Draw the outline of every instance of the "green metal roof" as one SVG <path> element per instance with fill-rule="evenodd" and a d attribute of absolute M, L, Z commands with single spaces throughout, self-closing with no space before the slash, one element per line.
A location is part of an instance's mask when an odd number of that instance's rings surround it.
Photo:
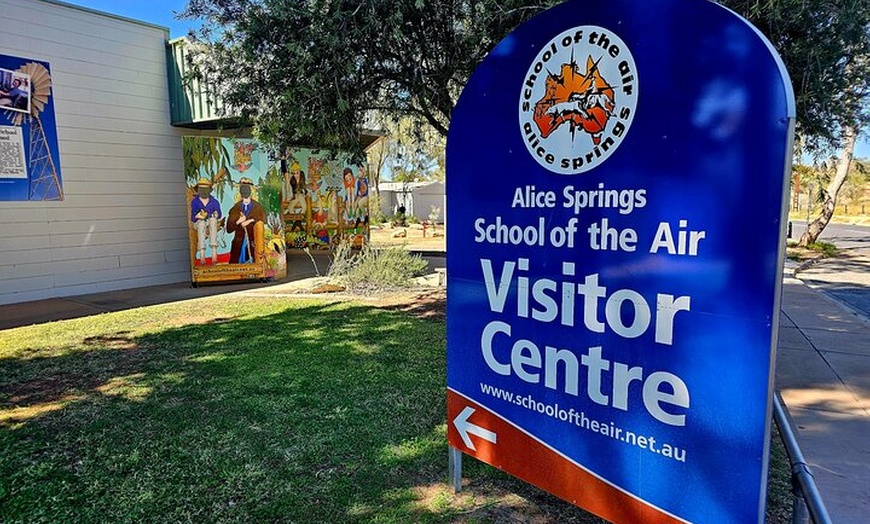
<path fill-rule="evenodd" d="M 235 116 L 220 116 L 222 104 L 208 84 L 192 78 L 186 78 L 190 69 L 188 58 L 190 48 L 193 44 L 185 36 L 168 41 L 167 46 L 167 67 L 171 114 L 171 122 L 173 126 L 204 130 L 231 129 L 242 128 L 250 124 Z M 382 131 L 366 129 L 360 134 L 360 140 L 364 150 L 369 148 L 387 134 Z"/>
<path fill-rule="evenodd" d="M 222 108 L 220 102 L 209 87 L 207 82 L 202 82 L 193 78 L 186 78 L 190 68 L 188 61 L 190 43 L 186 38 L 180 37 L 169 41 L 167 45 L 167 57 L 168 79 L 170 95 L 171 123 L 175 126 L 203 129 L 212 129 L 221 126 L 231 125 L 236 126 L 240 124 L 239 119 L 219 115 Z"/>

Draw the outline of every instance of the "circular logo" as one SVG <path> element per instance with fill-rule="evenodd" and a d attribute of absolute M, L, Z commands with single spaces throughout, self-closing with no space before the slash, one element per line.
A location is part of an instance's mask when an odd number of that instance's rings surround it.
<path fill-rule="evenodd" d="M 556 36 L 541 49 L 525 76 L 519 100 L 520 127 L 528 152 L 546 169 L 561 174 L 577 174 L 593 169 L 605 161 L 618 147 L 628 131 L 634 116 L 638 95 L 638 86 L 635 62 L 626 44 L 613 32 L 597 26 L 577 26 Z"/>

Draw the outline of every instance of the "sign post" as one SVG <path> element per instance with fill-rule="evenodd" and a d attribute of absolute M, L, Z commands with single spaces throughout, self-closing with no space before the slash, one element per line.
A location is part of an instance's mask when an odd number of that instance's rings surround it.
<path fill-rule="evenodd" d="M 510 33 L 475 70 L 454 111 L 447 149 L 448 233 L 448 435 L 454 484 L 458 486 L 459 452 L 478 458 L 613 522 L 763 522 L 774 362 L 784 246 L 787 179 L 794 122 L 793 94 L 783 65 L 764 37 L 744 20 L 716 3 L 693 0 L 665 0 L 651 4 L 624 0 L 596 4 L 575 0 L 550 9 Z"/>

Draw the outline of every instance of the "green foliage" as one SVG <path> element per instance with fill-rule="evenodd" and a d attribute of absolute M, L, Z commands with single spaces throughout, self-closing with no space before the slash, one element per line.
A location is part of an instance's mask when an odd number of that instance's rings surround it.
<path fill-rule="evenodd" d="M 850 172 L 846 179 L 838 197 L 838 202 L 852 206 L 859 206 L 870 201 L 870 161 L 863 159 L 853 159 Z"/>
<path fill-rule="evenodd" d="M 404 227 L 407 225 L 409 217 L 404 213 L 398 212 L 391 216 L 389 220 L 391 224 L 395 226 Z"/>
<path fill-rule="evenodd" d="M 833 257 L 837 255 L 838 251 L 837 247 L 833 244 L 828 242 L 821 241 L 817 241 L 809 244 L 807 248 L 811 250 L 822 254 L 826 257 Z"/>
<path fill-rule="evenodd" d="M 401 247 L 389 247 L 377 248 L 367 243 L 357 251 L 350 247 L 348 243 L 342 242 L 336 250 L 327 275 L 346 286 L 349 291 L 361 294 L 366 294 L 408 287 L 412 284 L 412 278 L 423 275 L 429 264 L 418 255 L 412 255 Z"/>
<path fill-rule="evenodd" d="M 825 189 L 831 180 L 836 168 L 836 158 L 828 159 L 813 166 L 799 165 L 793 166 L 792 183 L 792 192 L 805 196 L 811 192 L 810 199 L 813 206 L 824 203 L 826 194 Z M 837 197 L 837 205 L 859 206 L 870 201 L 870 162 L 863 159 L 853 159 L 850 165 L 850 170 Z"/>
<path fill-rule="evenodd" d="M 868 97 L 870 93 L 870 2 L 851 0 L 842 1 L 818 0 L 718 0 L 723 4 L 744 16 L 763 32 L 781 55 L 790 74 L 795 94 L 798 119 L 798 131 L 810 151 L 824 148 L 837 140 L 843 127 L 848 126 L 859 128 L 868 122 Z"/>
<path fill-rule="evenodd" d="M 411 118 L 406 117 L 396 121 L 385 121 L 384 128 L 389 136 L 385 139 L 387 156 L 385 164 L 389 166 L 391 175 L 391 182 L 414 182 L 430 180 L 444 181 L 446 170 L 446 138 L 434 131 L 431 127 Z"/>
<path fill-rule="evenodd" d="M 268 167 L 265 179 L 260 180 L 259 196 L 259 200 L 269 212 L 280 212 L 281 208 L 281 197 L 282 183 L 278 166 L 273 164 Z"/>
<path fill-rule="evenodd" d="M 427 124 L 444 137 L 458 95 L 476 65 L 497 42 L 519 24 L 560 1 L 556 0 L 323 0 L 304 2 L 293 0 L 191 0 L 181 16 L 202 21 L 199 41 L 212 44 L 190 54 L 195 76 L 214 87 L 218 96 L 231 113 L 254 121 L 256 136 L 273 145 L 316 143 L 326 147 L 351 151 L 361 160 L 359 136 L 373 110 L 400 121 L 403 115 Z M 797 104 L 798 130 L 808 148 L 815 149 L 838 137 L 843 125 L 867 123 L 867 99 L 870 89 L 870 2 L 815 0 L 719 0 L 746 17 L 768 37 L 782 56 L 792 79 Z"/>
<path fill-rule="evenodd" d="M 199 19 L 203 24 L 198 40 L 212 44 L 203 55 L 191 57 L 198 76 L 214 87 L 227 108 L 254 122 L 257 136 L 267 142 L 280 145 L 314 143 L 329 148 L 351 151 L 361 158 L 359 136 L 371 109 L 398 116 L 413 116 L 446 136 L 453 107 L 468 77 L 487 52 L 516 26 L 559 0 L 322 0 L 301 2 L 297 0 L 191 0 L 181 16 Z"/>
<path fill-rule="evenodd" d="M 223 147 L 221 138 L 211 137 L 184 137 L 182 141 L 183 149 L 183 156 L 186 180 L 191 184 L 195 183 L 198 178 L 204 174 L 213 179 L 221 169 L 225 169 L 232 164 L 229 151 Z"/>
<path fill-rule="evenodd" d="M 772 424 L 768 477 L 766 517 L 764 521 L 768 524 L 790 524 L 792 520 L 792 509 L 788 502 L 792 499 L 791 467 L 778 424 Z"/>
<path fill-rule="evenodd" d="M 380 207 L 379 202 L 373 199 L 369 199 L 369 219 L 371 224 L 381 224 L 386 223 L 388 219 L 383 212 Z"/>

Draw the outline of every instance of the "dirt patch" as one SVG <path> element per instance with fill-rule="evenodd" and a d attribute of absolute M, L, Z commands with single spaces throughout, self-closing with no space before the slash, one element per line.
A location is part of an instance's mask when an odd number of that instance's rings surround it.
<path fill-rule="evenodd" d="M 798 242 L 790 241 L 787 246 L 786 255 L 790 260 L 797 261 L 803 263 L 812 263 L 827 258 L 839 258 L 843 253 L 835 246 L 829 242 L 821 241 L 812 243 L 805 247 L 800 246 Z"/>
<path fill-rule="evenodd" d="M 370 240 L 373 245 L 380 246 L 404 246 L 409 250 L 432 251 L 446 251 L 446 246 L 445 230 L 443 225 L 429 226 L 424 229 L 422 225 L 416 224 L 405 226 L 393 226 L 388 223 L 381 226 L 372 226 L 370 233 Z"/>
<path fill-rule="evenodd" d="M 87 345 L 98 348 L 121 350 L 133 350 L 138 349 L 138 344 L 128 336 L 131 332 L 127 331 L 123 331 L 112 335 L 103 335 L 87 337 L 82 341 Z"/>
<path fill-rule="evenodd" d="M 416 505 L 425 513 L 436 513 L 448 511 L 457 515 L 450 521 L 456 524 L 484 522 L 525 524 L 555 524 L 560 523 L 597 524 L 606 522 L 582 510 L 556 498 L 530 485 L 507 478 L 503 480 L 482 480 L 464 479 L 461 493 L 455 494 L 451 486 L 443 481 L 415 487 Z"/>
<path fill-rule="evenodd" d="M 787 258 L 799 262 L 808 262 L 820 260 L 826 256 L 818 251 L 816 251 L 811 249 L 794 246 L 788 246 L 786 254 Z"/>
<path fill-rule="evenodd" d="M 110 335 L 97 336 L 84 338 L 86 348 L 55 360 L 40 358 L 22 361 L 13 368 L 14 376 L 28 377 L 22 381 L 11 379 L 0 383 L 0 411 L 42 405 L 64 404 L 71 398 L 77 398 L 96 391 L 114 377 L 137 373 L 147 356 L 137 342 L 129 337 L 125 331 Z"/>
<path fill-rule="evenodd" d="M 344 292 L 347 288 L 344 286 L 333 284 L 325 284 L 316 287 L 309 292 L 313 294 L 333 293 L 337 293 Z"/>
<path fill-rule="evenodd" d="M 422 318 L 442 320 L 446 319 L 446 289 L 441 287 L 422 290 L 419 289 L 388 293 L 362 298 L 363 302 L 379 308 L 407 313 Z"/>

